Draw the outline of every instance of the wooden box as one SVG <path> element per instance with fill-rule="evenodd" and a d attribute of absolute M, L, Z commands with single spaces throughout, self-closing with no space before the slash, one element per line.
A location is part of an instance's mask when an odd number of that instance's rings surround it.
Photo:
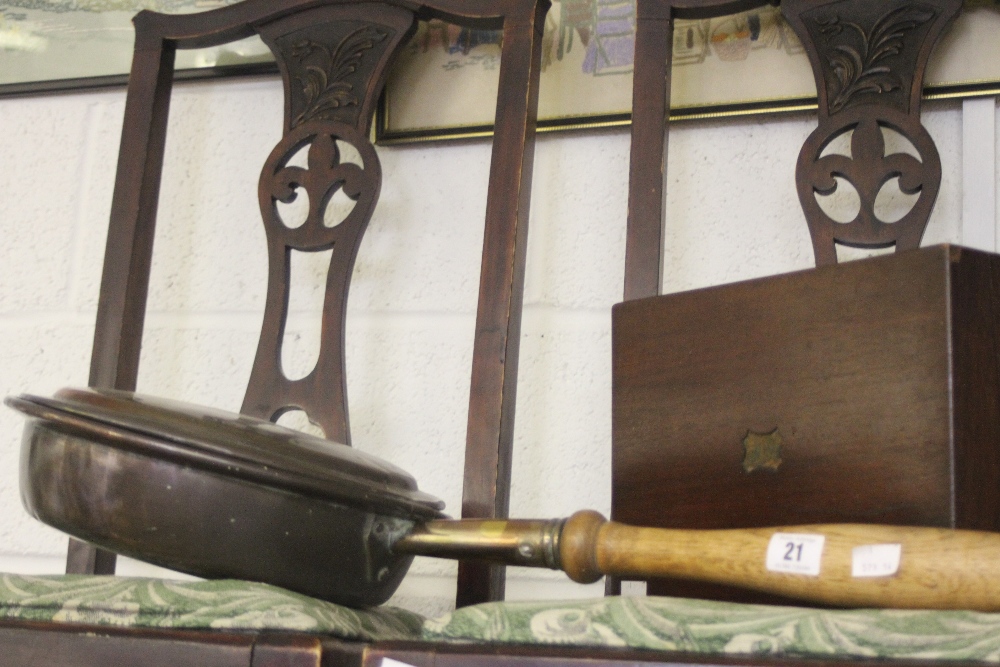
<path fill-rule="evenodd" d="M 953 246 L 938 246 L 824 268 L 619 304 L 613 310 L 613 517 L 622 522 L 669 527 L 721 528 L 855 521 L 1000 530 L 1000 257 Z M 664 581 L 650 583 L 650 594 L 678 594 L 746 600 L 765 600 L 718 587 Z"/>

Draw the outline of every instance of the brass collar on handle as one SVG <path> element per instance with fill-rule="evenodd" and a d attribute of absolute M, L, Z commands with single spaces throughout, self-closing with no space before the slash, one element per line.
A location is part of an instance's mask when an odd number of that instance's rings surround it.
<path fill-rule="evenodd" d="M 483 560 L 510 565 L 543 567 L 560 570 L 559 541 L 565 519 L 537 520 L 488 520 L 466 519 L 462 520 L 434 520 L 418 525 L 408 534 L 392 544 L 392 550 L 397 553 L 445 558 Z"/>

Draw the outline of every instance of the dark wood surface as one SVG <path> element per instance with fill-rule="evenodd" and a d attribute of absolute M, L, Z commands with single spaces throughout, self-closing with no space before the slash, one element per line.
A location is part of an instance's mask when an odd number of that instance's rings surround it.
<path fill-rule="evenodd" d="M 398 642 L 384 642 L 365 648 L 360 665 L 364 667 L 379 667 L 381 658 L 388 657 L 418 667 L 568 667 L 576 665 L 587 667 L 647 667 L 660 666 L 683 667 L 709 666 L 750 667 L 857 667 L 891 664 L 895 667 L 925 667 L 942 664 L 931 661 L 901 660 L 886 661 L 873 659 L 841 659 L 763 656 L 711 655 L 691 653 L 603 647 L 569 647 L 553 645 L 544 646 L 509 644 L 497 644 L 487 645 Z M 948 662 L 955 667 L 965 667 L 974 663 Z"/>
<path fill-rule="evenodd" d="M 688 528 L 718 528 L 841 522 L 919 525 L 1000 530 L 998 380 L 1000 256 L 952 247 L 938 246 L 843 265 L 621 304 L 613 314 L 613 517 L 624 522 Z M 781 445 L 772 464 L 750 465 L 748 435 L 763 439 L 776 432 Z M 657 583 L 650 590 L 657 593 L 734 596 L 688 584 L 674 588 Z M 754 600 L 742 593 L 735 600 Z"/>
<path fill-rule="evenodd" d="M 0 619 L 0 667 L 47 667 L 52 664 L 74 667 L 172 667 L 202 665 L 231 667 L 381 667 L 386 657 L 416 667 L 621 667 L 671 666 L 676 667 L 839 667 L 846 665 L 885 665 L 885 661 L 762 656 L 713 655 L 620 648 L 533 646 L 513 644 L 476 644 L 392 641 L 369 644 L 347 642 L 320 635 L 279 633 L 249 633 L 209 631 L 167 631 L 67 624 L 55 625 Z M 893 660 L 893 667 L 922 667 L 937 664 L 929 661 Z M 948 661 L 949 667 L 967 667 L 981 663 Z"/>
<path fill-rule="evenodd" d="M 918 3 L 902 0 L 871 2 L 867 0 L 783 0 L 782 12 L 799 37 L 810 58 L 818 90 L 819 125 L 804 144 L 795 170 L 800 202 L 806 215 L 818 265 L 837 263 L 835 243 L 858 247 L 917 249 L 936 199 L 941 179 L 940 158 L 932 139 L 920 122 L 920 103 L 924 73 L 934 44 L 961 9 L 961 0 L 934 0 Z M 838 189 L 837 177 L 853 186 L 861 202 L 858 214 L 850 221 L 837 221 L 821 208 L 815 195 L 829 195 Z M 897 177 L 900 191 L 918 197 L 912 208 L 899 221 L 887 222 L 879 218 L 875 200 L 887 181 Z M 903 153 L 886 154 L 883 133 L 889 129 L 905 137 L 918 152 L 919 158 Z M 853 132 L 850 155 L 823 154 L 830 142 L 846 132 Z"/>
<path fill-rule="evenodd" d="M 668 137 L 667 122 L 670 106 L 673 23 L 675 18 L 703 18 L 730 14 L 767 4 L 769 0 L 638 0 L 636 11 L 636 36 L 634 56 L 633 91 L 628 206 L 624 289 L 624 300 L 660 294 L 665 213 L 664 185 L 666 181 Z"/>
<path fill-rule="evenodd" d="M 226 631 L 205 631 L 134 629 L 66 623 L 57 624 L 0 619 L 0 665 L 14 667 L 46 667 L 54 665 L 73 667 L 175 667 L 186 665 L 210 665 L 214 667 L 319 667 L 325 654 L 331 657 L 336 654 L 340 660 L 329 664 L 350 664 L 343 661 L 358 653 L 360 648 L 311 635 L 280 633 L 254 633 Z"/>
<path fill-rule="evenodd" d="M 504 26 L 501 62 L 508 66 L 500 72 L 500 90 L 497 105 L 494 145 L 506 148 L 492 153 L 475 337 L 463 483 L 462 518 L 487 518 L 506 517 L 508 512 L 520 330 L 539 81 L 542 36 L 545 9 L 541 6 L 532 15 L 519 18 L 523 23 Z M 462 606 L 488 600 L 501 600 L 504 595 L 504 571 L 501 567 L 472 562 L 459 563 L 457 605 Z"/>
<path fill-rule="evenodd" d="M 262 38 L 276 56 L 285 89 L 285 134 L 266 161 L 260 177 L 258 196 L 268 242 L 268 287 L 261 335 L 241 413 L 273 421 L 290 409 L 303 409 L 331 440 L 350 445 L 344 347 L 346 303 L 357 250 L 378 199 L 382 178 L 378 156 L 368 140 L 372 108 L 383 85 L 386 66 L 403 40 L 415 29 L 412 12 L 387 5 L 376 12 L 362 5 L 327 4 L 270 21 L 261 28 Z M 291 252 L 313 252 L 332 250 L 322 317 L 323 338 L 315 368 L 303 378 L 291 380 L 281 370 L 281 349 L 288 306 Z M 347 218 L 332 227 L 325 225 L 323 217 L 329 195 L 338 188 L 357 202 Z M 276 202 L 290 203 L 297 198 L 297 186 L 307 192 L 310 209 L 303 225 L 291 228 L 281 218 Z M 341 162 L 338 145 L 347 144 L 359 152 L 363 165 Z M 308 169 L 285 166 L 303 146 L 309 146 Z M 310 68 L 332 78 L 325 89 L 318 89 Z M 342 62 L 330 61 L 329 53 L 351 54 Z M 335 69 L 350 65 L 348 72 Z"/>
<path fill-rule="evenodd" d="M 952 262 L 950 276 L 952 374 L 951 380 L 954 476 L 954 512 L 956 525 L 991 531 L 1000 530 L 1000 440 L 997 435 L 1000 422 L 1000 297 L 1000 257 L 963 251 L 963 261 Z"/>

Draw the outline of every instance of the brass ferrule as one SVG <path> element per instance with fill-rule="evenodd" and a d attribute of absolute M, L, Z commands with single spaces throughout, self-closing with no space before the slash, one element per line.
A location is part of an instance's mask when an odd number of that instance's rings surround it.
<path fill-rule="evenodd" d="M 393 543 L 391 548 L 395 553 L 457 559 L 482 560 L 510 565 L 560 569 L 559 540 L 565 519 L 541 520 L 466 520 L 435 520 L 417 526 L 409 533 Z"/>

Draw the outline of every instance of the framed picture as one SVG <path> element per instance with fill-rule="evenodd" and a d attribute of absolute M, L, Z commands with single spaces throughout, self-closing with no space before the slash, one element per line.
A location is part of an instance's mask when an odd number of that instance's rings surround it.
<path fill-rule="evenodd" d="M 676 22 L 672 85 L 672 118 L 693 118 L 814 108 L 815 89 L 807 56 L 777 8 L 769 7 L 717 19 Z M 0 0 L 0 95 L 124 85 L 131 62 L 133 35 L 131 17 L 142 8 L 171 13 L 204 11 L 240 0 Z M 376 141 L 387 143 L 490 135 L 499 68 L 499 32 L 466 29 L 434 21 L 423 23 L 390 76 L 376 120 Z M 556 0 L 546 20 L 538 128 L 543 131 L 628 124 L 631 104 L 631 65 L 635 17 L 634 0 Z M 934 51 L 925 84 L 927 97 L 1000 94 L 1000 0 L 965 0 L 965 10 Z M 277 70 L 263 41 L 254 38 L 217 48 L 177 52 L 177 79 L 273 73 Z M 394 84 L 406 78 L 408 86 Z"/>
<path fill-rule="evenodd" d="M 675 22 L 671 119 L 694 118 L 816 108 L 816 92 L 810 64 L 801 44 L 776 7 L 768 7 L 721 18 Z M 385 143 L 490 134 L 498 76 L 500 33 L 464 30 L 440 22 L 423 24 L 389 79 L 378 119 L 378 139 Z M 539 130 L 549 130 L 621 125 L 629 123 L 632 92 L 631 78 L 635 17 L 634 0 L 556 0 L 549 14 L 544 35 L 539 110 Z M 932 56 L 925 82 L 925 95 L 930 98 L 1000 94 L 1000 0 L 966 0 L 964 11 L 942 39 Z M 393 84 L 406 78 L 407 87 Z"/>
<path fill-rule="evenodd" d="M 133 48 L 132 17 L 143 8 L 172 14 L 202 11 L 234 3 L 239 0 L 0 0 L 0 95 L 124 85 L 130 68 Z M 269 51 L 258 37 L 217 48 L 178 51 L 176 66 L 179 79 L 204 78 L 245 73 L 278 72 Z"/>

